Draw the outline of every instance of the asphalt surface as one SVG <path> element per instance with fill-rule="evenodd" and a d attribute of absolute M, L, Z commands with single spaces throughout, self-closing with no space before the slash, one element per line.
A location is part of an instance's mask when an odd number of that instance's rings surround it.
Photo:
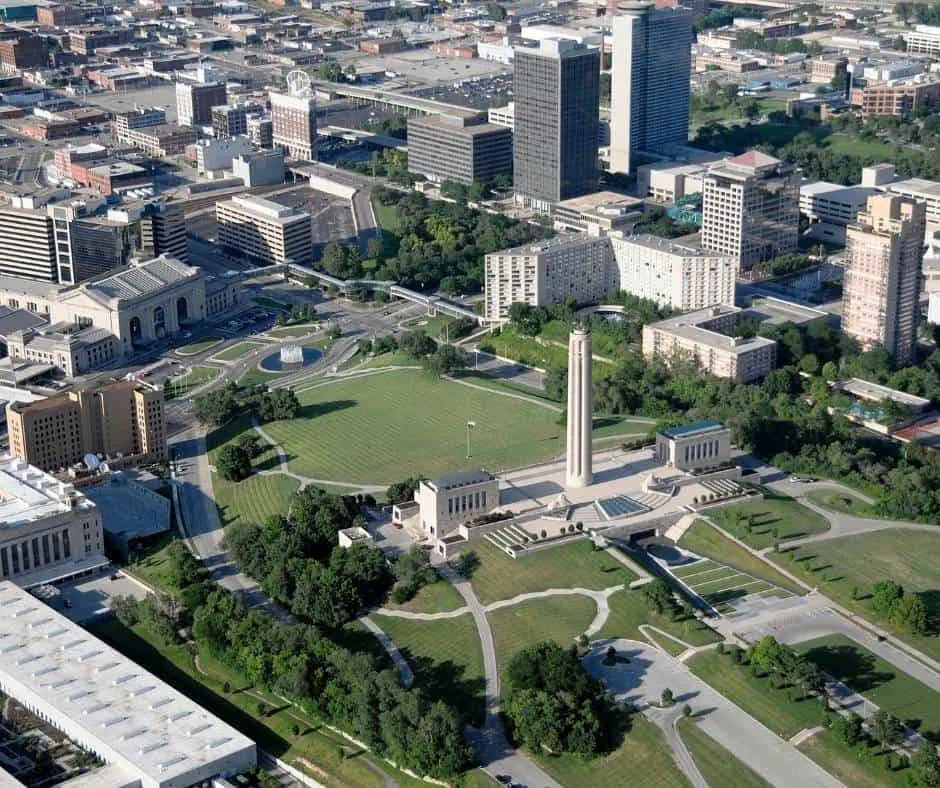
<path fill-rule="evenodd" d="M 612 643 L 620 656 L 630 660 L 610 668 L 603 665 L 606 649 L 611 643 L 605 641 L 584 659 L 585 668 L 593 675 L 601 679 L 618 700 L 628 702 L 642 709 L 658 705 L 663 689 L 671 688 L 678 706 L 688 703 L 698 718 L 699 727 L 742 762 L 773 785 L 836 787 L 843 785 L 791 745 L 695 676 L 684 663 L 649 645 L 630 640 L 617 640 Z M 663 720 L 658 709 L 649 714 L 653 721 L 662 724 Z"/>

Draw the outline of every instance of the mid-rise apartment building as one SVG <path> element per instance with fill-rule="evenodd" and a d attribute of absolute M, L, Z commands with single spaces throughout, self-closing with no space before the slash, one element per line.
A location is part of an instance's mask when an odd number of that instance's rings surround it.
<path fill-rule="evenodd" d="M 49 66 L 49 50 L 46 38 L 38 35 L 32 35 L 25 31 L 9 29 L 0 32 L 0 73 L 11 74 L 28 69 L 43 69 Z"/>
<path fill-rule="evenodd" d="M 488 254 L 485 259 L 485 319 L 492 322 L 504 322 L 509 319 L 509 308 L 514 303 L 523 303 L 537 307 L 572 299 L 579 304 L 597 302 L 616 286 L 612 251 L 609 238 L 580 234 L 566 235 Z"/>
<path fill-rule="evenodd" d="M 940 27 L 936 26 L 921 25 L 917 25 L 913 31 L 907 32 L 904 36 L 907 46 L 907 52 L 912 53 L 931 56 L 935 57 L 940 56 Z"/>
<path fill-rule="evenodd" d="M 539 49 L 517 47 L 514 58 L 514 138 L 513 142 L 514 182 L 516 197 L 521 204 L 548 213 L 555 203 L 596 190 L 598 179 L 598 133 L 600 52 L 569 40 L 547 39 L 540 42 Z"/>
<path fill-rule="evenodd" d="M 922 110 L 931 109 L 940 105 L 940 79 L 925 76 L 909 80 L 867 85 L 864 89 L 852 91 L 852 102 L 861 108 L 864 117 L 877 116 L 913 117 Z"/>
<path fill-rule="evenodd" d="M 925 217 L 925 206 L 897 195 L 880 195 L 869 198 L 866 210 L 859 213 L 857 221 L 847 228 L 847 263 L 843 288 L 842 329 L 858 341 L 864 351 L 881 346 L 888 350 L 898 365 L 910 364 L 915 360 L 919 310 Z"/>
<path fill-rule="evenodd" d="M 638 151 L 661 152 L 671 145 L 687 145 L 689 119 L 692 28 L 692 11 L 679 5 L 656 9 L 652 2 L 624 2 L 619 4 L 617 15 L 613 17 L 613 58 L 611 82 L 610 171 L 625 173 L 631 170 L 631 159 Z"/>
<path fill-rule="evenodd" d="M 310 214 L 283 206 L 270 200 L 249 196 L 240 196 L 216 204 L 219 244 L 224 248 L 235 250 L 263 263 L 272 264 L 282 264 L 289 261 L 299 263 L 310 261 L 312 254 L 312 227 Z"/>
<path fill-rule="evenodd" d="M 800 174 L 793 166 L 758 151 L 750 151 L 712 166 L 703 182 L 703 197 L 701 243 L 704 248 L 737 257 L 741 270 L 747 270 L 755 265 L 795 251 L 798 247 Z"/>
<path fill-rule="evenodd" d="M 97 387 L 68 392 L 31 403 L 18 402 L 7 405 L 7 420 L 11 454 L 46 471 L 60 469 L 83 461 L 87 454 L 99 454 L 115 463 L 124 465 L 165 460 L 167 456 L 166 430 L 163 389 L 136 381 L 118 381 Z"/>
<path fill-rule="evenodd" d="M 71 484 L 62 482 L 16 456 L 2 455 L 0 459 L 0 512 L 4 525 L 0 535 L 0 579 L 9 580 L 25 588 L 67 579 L 105 566 L 109 562 L 105 556 L 101 513 L 97 506 Z"/>
<path fill-rule="evenodd" d="M 729 304 L 734 302 L 737 265 L 735 257 L 707 251 L 695 244 L 648 235 L 630 236 L 614 232 L 610 237 L 618 275 L 619 289 L 655 302 L 660 306 L 686 311 L 698 310 L 717 304 Z"/>
<path fill-rule="evenodd" d="M 131 132 L 149 127 L 160 126 L 167 122 L 165 109 L 158 107 L 135 107 L 135 109 L 123 112 L 116 113 L 112 125 L 112 135 L 119 142 L 131 144 L 128 136 Z"/>
<path fill-rule="evenodd" d="M 272 138 L 273 144 L 283 147 L 292 158 L 312 161 L 316 159 L 317 134 L 316 101 L 313 96 L 296 96 L 271 92 L 270 97 Z"/>
<path fill-rule="evenodd" d="M 226 105 L 212 107 L 211 119 L 214 135 L 219 138 L 225 138 L 248 134 L 247 111 L 242 107 Z"/>
<path fill-rule="evenodd" d="M 212 124 L 212 107 L 225 105 L 227 101 L 226 85 L 218 82 L 202 83 L 176 82 L 177 121 L 180 126 L 205 126 Z"/>
<path fill-rule="evenodd" d="M 658 358 L 669 364 L 676 360 L 695 363 L 701 371 L 720 377 L 746 382 L 760 379 L 775 368 L 777 347 L 775 341 L 759 336 L 747 338 L 728 335 L 742 318 L 743 310 L 733 306 L 714 306 L 697 312 L 684 314 L 644 326 L 642 341 L 643 355 L 648 358 Z"/>
<path fill-rule="evenodd" d="M 512 131 L 507 128 L 477 121 L 475 115 L 459 115 L 453 114 L 411 118 L 408 122 L 408 170 L 437 182 L 452 181 L 468 184 L 474 181 L 490 183 L 498 176 L 511 174 L 512 168 Z"/>
<path fill-rule="evenodd" d="M 52 220 L 43 209 L 12 208 L 0 208 L 0 275 L 14 276 L 51 282 L 58 282 L 57 258 Z"/>

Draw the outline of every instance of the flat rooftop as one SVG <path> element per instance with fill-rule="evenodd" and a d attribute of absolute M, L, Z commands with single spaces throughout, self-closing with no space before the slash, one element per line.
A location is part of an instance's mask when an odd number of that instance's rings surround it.
<path fill-rule="evenodd" d="M 424 483 L 436 491 L 440 491 L 493 480 L 495 478 L 491 473 L 481 470 L 472 470 L 439 476 Z"/>
<path fill-rule="evenodd" d="M 229 200 L 216 204 L 253 215 L 259 218 L 278 223 L 286 223 L 293 222 L 300 218 L 309 218 L 309 214 L 264 198 L 246 195 L 233 197 Z"/>
<path fill-rule="evenodd" d="M 748 313 L 758 313 L 754 315 L 762 322 L 777 324 L 791 322 L 797 325 L 801 325 L 819 319 L 829 317 L 826 312 L 779 298 L 769 297 L 752 298 Z"/>
<path fill-rule="evenodd" d="M 722 257 L 726 256 L 719 253 L 703 249 L 700 244 L 694 243 L 680 239 L 672 239 L 646 234 L 626 236 L 618 240 L 653 250 L 666 252 L 684 257 Z"/>
<path fill-rule="evenodd" d="M 61 482 L 38 468 L 31 466 L 23 459 L 5 454 L 0 457 L 0 529 L 14 528 L 75 509 L 93 508 L 94 504 L 71 485 Z"/>
<path fill-rule="evenodd" d="M 556 204 L 555 209 L 559 209 L 584 213 L 593 212 L 603 208 L 629 208 L 640 207 L 643 203 L 642 199 L 610 191 L 601 191 L 565 200 Z"/>
<path fill-rule="evenodd" d="M 83 746 L 100 741 L 99 755 L 158 785 L 177 779 L 179 784 L 186 784 L 190 773 L 245 752 L 247 763 L 254 763 L 255 745 L 251 740 L 62 615 L 11 582 L 0 582 L 0 668 L 6 690 L 23 702 L 35 697 L 51 714 L 51 723 L 83 732 Z"/>
<path fill-rule="evenodd" d="M 513 248 L 496 251 L 490 254 L 497 255 L 530 255 L 537 254 L 560 247 L 569 247 L 587 246 L 598 242 L 599 238 L 585 233 L 562 233 L 551 238 L 530 242 Z"/>
<path fill-rule="evenodd" d="M 756 336 L 750 338 L 732 337 L 707 327 L 715 319 L 732 314 L 739 314 L 743 312 L 740 308 L 725 306 L 723 307 L 711 307 L 694 312 L 679 315 L 648 325 L 651 329 L 666 332 L 715 349 L 719 349 L 738 354 L 747 353 L 762 347 L 777 346 L 775 341 L 764 337 Z"/>
<path fill-rule="evenodd" d="M 930 400 L 875 383 L 856 378 L 852 378 L 839 384 L 841 391 L 869 401 L 892 401 L 911 408 L 921 410 L 927 408 L 930 404 Z"/>
<path fill-rule="evenodd" d="M 725 425 L 720 422 L 712 420 L 701 420 L 689 424 L 666 428 L 660 431 L 662 435 L 668 438 L 673 438 L 688 437 L 693 435 L 702 434 L 725 429 Z"/>
<path fill-rule="evenodd" d="M 926 179 L 916 178 L 898 180 L 887 184 L 886 188 L 892 192 L 907 194 L 908 193 L 932 199 L 940 199 L 940 182 L 932 181 Z"/>

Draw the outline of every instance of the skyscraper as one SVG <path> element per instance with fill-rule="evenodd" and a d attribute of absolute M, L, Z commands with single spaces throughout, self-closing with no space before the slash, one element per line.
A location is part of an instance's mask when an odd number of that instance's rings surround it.
<path fill-rule="evenodd" d="M 576 488 L 591 486 L 592 479 L 592 340 L 589 326 L 575 326 L 569 335 L 569 354 L 566 453 L 566 486 Z"/>
<path fill-rule="evenodd" d="M 542 41 L 538 49 L 516 48 L 514 58 L 515 127 L 514 132 L 514 177 L 516 197 L 523 205 L 547 212 L 557 202 L 596 190 L 598 177 L 597 166 L 600 53 L 573 41 L 550 39 Z"/>
<path fill-rule="evenodd" d="M 632 158 L 637 151 L 657 152 L 669 145 L 687 144 L 690 104 L 692 12 L 679 6 L 655 9 L 652 2 L 623 2 L 618 5 L 619 14 L 613 18 L 613 48 L 611 90 L 611 118 L 610 171 L 626 173 L 630 171 Z"/>
<path fill-rule="evenodd" d="M 916 339 L 919 317 L 919 302 L 926 216 L 926 205 L 894 194 L 869 197 L 866 209 L 859 212 L 856 223 L 847 227 L 848 263 L 844 278 L 842 321 L 843 330 L 859 342 L 864 351 L 880 346 L 888 349 L 898 366 L 915 361 Z"/>
<path fill-rule="evenodd" d="M 316 111 L 316 99 L 310 95 L 290 95 L 272 92 L 270 95 L 273 144 L 285 148 L 291 158 L 314 160 L 316 156 L 317 130 Z"/>
<path fill-rule="evenodd" d="M 747 270 L 758 264 L 798 250 L 800 173 L 794 166 L 759 151 L 750 151 L 721 162 L 710 169 L 703 182 L 703 198 L 701 242 L 703 248 L 736 257 L 740 270 Z"/>

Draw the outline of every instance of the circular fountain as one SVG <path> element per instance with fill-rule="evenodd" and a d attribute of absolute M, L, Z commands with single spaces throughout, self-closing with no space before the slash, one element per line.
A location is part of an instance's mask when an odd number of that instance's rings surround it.
<path fill-rule="evenodd" d="M 319 349 L 311 347 L 304 347 L 297 345 L 287 345 L 280 348 L 279 352 L 268 355 L 260 363 L 260 369 L 269 372 L 287 372 L 297 370 L 310 365 L 322 357 L 322 353 Z"/>

